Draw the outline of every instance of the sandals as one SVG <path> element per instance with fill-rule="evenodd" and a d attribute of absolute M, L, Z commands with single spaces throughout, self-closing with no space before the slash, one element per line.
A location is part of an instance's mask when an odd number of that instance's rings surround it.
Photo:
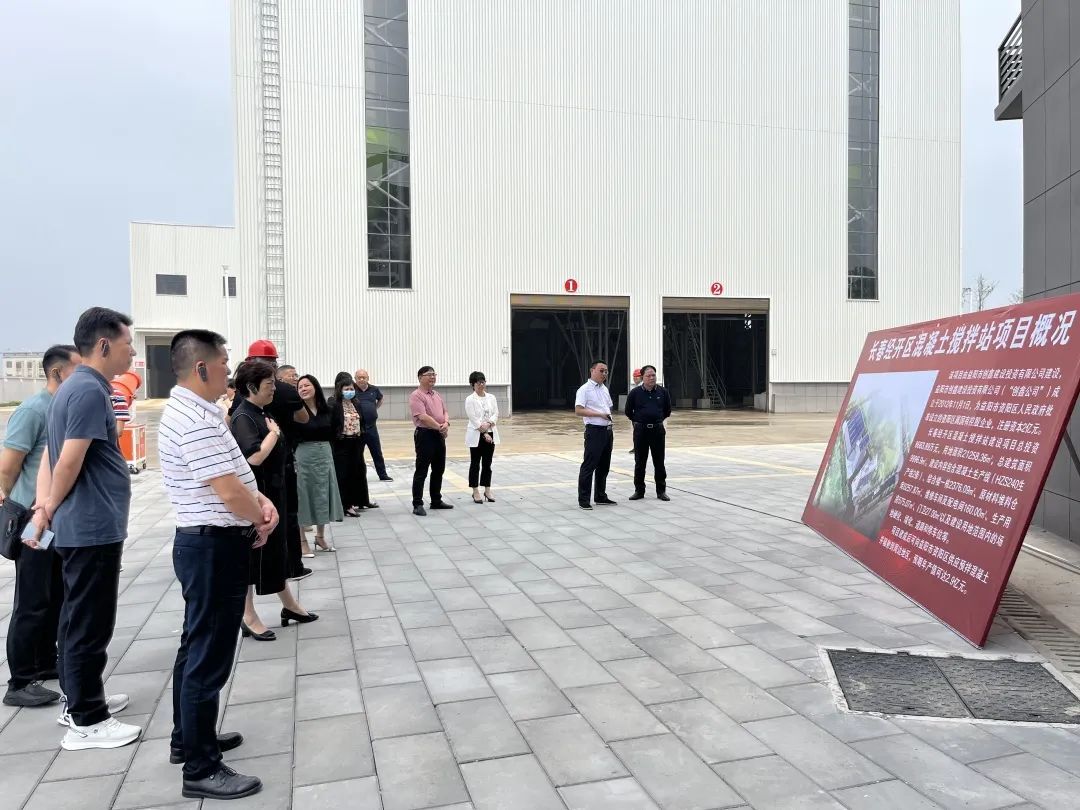
<path fill-rule="evenodd" d="M 336 548 L 332 545 L 327 545 L 324 537 L 315 537 L 315 547 L 316 551 L 331 553 L 336 552 Z"/>

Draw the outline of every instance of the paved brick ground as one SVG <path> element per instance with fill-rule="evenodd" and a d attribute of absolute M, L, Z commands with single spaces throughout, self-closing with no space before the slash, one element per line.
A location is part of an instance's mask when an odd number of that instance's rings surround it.
<path fill-rule="evenodd" d="M 749 807 L 945 808 L 1076 807 L 1080 793 L 1080 739 L 1069 729 L 857 717 L 836 710 L 819 656 L 819 645 L 965 651 L 967 644 L 797 523 L 822 446 L 794 446 L 681 448 L 670 454 L 672 502 L 628 502 L 630 457 L 617 451 L 610 493 L 620 505 L 582 513 L 575 500 L 576 457 L 556 454 L 496 458 L 497 504 L 473 505 L 466 496 L 463 464 L 451 462 L 446 488 L 458 508 L 419 520 L 409 514 L 408 468 L 391 468 L 397 482 L 372 486 L 383 507 L 332 529 L 338 552 L 312 561 L 317 574 L 300 584 L 301 601 L 323 617 L 313 624 L 281 630 L 275 643 L 242 642 L 222 724 L 248 738 L 229 760 L 267 784 L 262 795 L 233 803 L 240 808 L 470 808 L 617 810 Z M 147 727 L 140 743 L 110 752 L 61 752 L 54 710 L 0 710 L 0 808 L 195 808 L 181 798 L 179 769 L 167 763 L 170 703 L 169 674 L 184 607 L 170 564 L 171 517 L 155 472 L 135 478 L 135 497 L 108 688 L 133 696 L 124 718 Z M 996 626 L 989 651 L 1031 653 L 1023 640 Z M 2 605 L 11 606 L 12 567 L 2 567 Z M 273 598 L 260 603 L 265 620 L 277 613 Z"/>

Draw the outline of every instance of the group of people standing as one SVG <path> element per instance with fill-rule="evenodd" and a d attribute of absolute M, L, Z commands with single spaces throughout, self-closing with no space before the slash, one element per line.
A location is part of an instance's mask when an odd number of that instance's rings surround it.
<path fill-rule="evenodd" d="M 369 449 L 380 480 L 388 481 L 376 424 L 383 396 L 364 370 L 338 373 L 329 399 L 316 378 L 279 363 L 273 343 L 256 340 L 231 379 L 225 337 L 207 330 L 184 330 L 172 339 L 169 356 L 177 381 L 160 419 L 159 446 L 163 482 L 177 518 L 171 559 L 185 602 L 184 626 L 173 669 L 173 723 L 169 762 L 183 765 L 182 794 L 190 798 L 233 799 L 259 792 L 262 781 L 225 766 L 221 754 L 244 743 L 240 732 L 217 732 L 220 692 L 229 678 L 239 633 L 264 642 L 276 638 L 255 610 L 254 595 L 277 594 L 282 624 L 315 622 L 319 615 L 304 609 L 287 584 L 312 574 L 302 559 L 336 549 L 325 534 L 325 525 L 379 506 L 369 496 L 364 449 Z M 0 458 L 0 507 L 33 525 L 17 555 L 15 600 L 7 638 L 10 678 L 4 704 L 28 708 L 62 701 L 63 749 L 115 749 L 137 740 L 143 729 L 113 717 L 129 704 L 126 694 L 106 695 L 102 681 L 116 617 L 123 543 L 126 538 L 132 486 L 119 443 L 109 381 L 129 369 L 134 353 L 130 318 L 112 309 L 92 308 L 79 317 L 72 344 L 51 347 L 43 357 L 46 389 L 21 405 L 11 417 Z M 416 458 L 412 487 L 413 513 L 423 517 L 425 483 L 431 509 L 453 509 L 441 493 L 451 421 L 432 366 L 423 366 L 409 400 Z M 579 477 L 579 506 L 614 503 L 605 490 L 612 446 L 612 401 L 606 385 L 607 365 L 597 361 L 576 396 L 575 410 L 585 421 L 585 454 Z M 635 499 L 644 497 L 647 455 L 653 454 L 657 497 L 667 501 L 663 425 L 672 408 L 652 366 L 644 366 L 641 385 L 632 389 L 623 412 L 634 423 Z M 482 372 L 471 373 L 465 441 L 470 450 L 469 484 L 475 504 L 493 503 L 491 467 L 499 437 L 499 408 Z M 42 681 L 57 677 L 62 693 L 44 688 Z M 314 547 L 309 546 L 303 527 L 315 527 Z"/>

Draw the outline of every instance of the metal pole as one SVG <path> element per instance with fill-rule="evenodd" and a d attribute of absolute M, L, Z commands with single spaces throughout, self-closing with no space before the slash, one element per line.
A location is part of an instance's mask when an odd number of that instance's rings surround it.
<path fill-rule="evenodd" d="M 223 275 L 223 282 L 225 302 L 226 328 L 225 338 L 227 342 L 226 346 L 227 354 L 231 354 L 231 320 L 229 280 L 229 265 L 222 265 Z"/>

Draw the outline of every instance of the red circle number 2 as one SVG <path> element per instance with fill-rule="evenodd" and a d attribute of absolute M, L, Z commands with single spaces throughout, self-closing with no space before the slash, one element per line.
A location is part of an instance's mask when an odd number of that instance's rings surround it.
<path fill-rule="evenodd" d="M 577 280 L 572 278 L 568 278 L 564 283 L 564 290 L 568 293 L 576 293 L 579 286 Z"/>
<path fill-rule="evenodd" d="M 719 282 L 713 282 L 710 287 L 710 294 L 714 296 L 719 296 L 723 294 L 724 286 Z"/>

